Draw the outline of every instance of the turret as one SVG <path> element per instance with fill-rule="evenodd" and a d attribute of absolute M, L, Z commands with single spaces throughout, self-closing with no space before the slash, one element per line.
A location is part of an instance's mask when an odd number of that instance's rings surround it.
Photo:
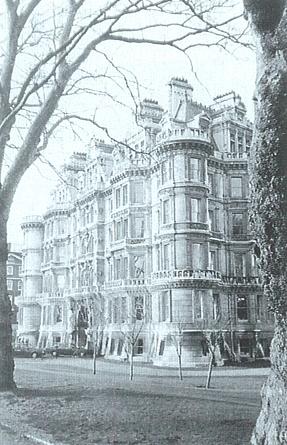
<path fill-rule="evenodd" d="M 22 274 L 23 280 L 23 286 L 22 297 L 19 302 L 18 325 L 18 343 L 27 346 L 34 346 L 37 344 L 40 321 L 41 310 L 39 296 L 42 291 L 42 278 L 41 271 L 42 255 L 43 227 L 42 218 L 38 216 L 26 217 L 21 226 L 24 233 L 23 266 Z"/>

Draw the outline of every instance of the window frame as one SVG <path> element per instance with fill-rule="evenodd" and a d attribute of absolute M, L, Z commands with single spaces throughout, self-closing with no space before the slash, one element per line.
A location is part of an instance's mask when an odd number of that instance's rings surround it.
<path fill-rule="evenodd" d="M 242 322 L 248 322 L 249 320 L 249 306 L 248 297 L 245 295 L 237 295 L 236 298 L 236 315 L 237 321 Z M 244 300 L 246 304 L 241 306 L 239 306 L 239 302 L 240 300 L 242 301 Z M 245 316 L 239 316 L 239 311 L 247 315 Z"/>
<path fill-rule="evenodd" d="M 243 198 L 243 177 L 241 176 L 231 176 L 230 181 L 230 197 L 233 198 Z M 240 186 L 235 186 L 234 181 L 236 180 L 240 180 Z"/>

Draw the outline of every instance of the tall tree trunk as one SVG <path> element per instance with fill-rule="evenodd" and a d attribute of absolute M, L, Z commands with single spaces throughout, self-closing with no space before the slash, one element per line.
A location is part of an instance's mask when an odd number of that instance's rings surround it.
<path fill-rule="evenodd" d="M 267 381 L 262 390 L 262 407 L 251 441 L 252 445 L 277 445 L 287 443 L 287 62 L 287 54 L 285 48 L 287 48 L 287 21 L 286 0 L 243 0 L 257 41 L 257 56 L 258 60 L 256 96 L 257 104 L 255 126 L 255 138 L 253 143 L 252 174 L 252 219 L 261 253 L 261 265 L 264 282 L 264 292 L 268 296 L 270 307 L 275 316 L 275 332 L 271 347 L 271 370 Z"/>
<path fill-rule="evenodd" d="M 6 270 L 6 264 L 8 256 L 7 237 L 7 220 L 5 217 L 5 212 L 0 208 L 0 391 L 12 390 L 15 386 L 13 377 L 14 369 L 14 363 L 12 349 L 12 339 L 11 316 L 11 303 L 7 293 Z"/>

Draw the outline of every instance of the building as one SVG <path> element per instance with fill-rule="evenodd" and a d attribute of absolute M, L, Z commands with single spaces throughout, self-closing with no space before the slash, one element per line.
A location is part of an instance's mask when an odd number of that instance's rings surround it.
<path fill-rule="evenodd" d="M 23 271 L 23 293 L 19 313 L 19 336 L 40 347 L 55 345 L 89 347 L 95 340 L 105 357 L 125 358 L 129 333 L 134 333 L 137 340 L 133 350 L 137 358 L 160 365 L 173 365 L 177 360 L 175 344 L 181 341 L 183 351 L 182 362 L 189 366 L 207 363 L 202 335 L 213 330 L 222 330 L 226 353 L 241 358 L 267 355 L 274 326 L 260 284 L 248 219 L 249 193 L 248 164 L 253 127 L 246 117 L 246 109 L 240 97 L 233 92 L 216 98 L 209 108 L 193 101 L 193 89 L 185 79 L 173 78 L 169 84 L 169 108 L 165 113 L 156 101 L 144 100 L 141 107 L 139 131 L 125 143 L 114 146 L 97 140 L 87 153 L 75 153 L 63 168 L 64 183 L 60 183 L 53 194 L 52 204 L 43 217 L 27 217 L 21 226 L 24 232 Z"/>
<path fill-rule="evenodd" d="M 17 312 L 18 310 L 17 305 L 17 301 L 21 294 L 22 285 L 22 281 L 20 276 L 22 264 L 22 253 L 20 248 L 8 242 L 8 249 L 7 272 L 7 289 L 9 297 L 11 302 L 12 314 L 12 340 L 13 345 L 16 339 L 17 333 Z"/>

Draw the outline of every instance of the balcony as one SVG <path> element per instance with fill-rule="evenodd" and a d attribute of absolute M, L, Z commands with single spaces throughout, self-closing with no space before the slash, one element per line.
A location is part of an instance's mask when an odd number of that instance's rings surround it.
<path fill-rule="evenodd" d="M 144 278 L 131 278 L 129 279 L 121 279 L 110 281 L 105 283 L 103 287 L 107 290 L 112 289 L 127 287 L 133 287 L 146 286 L 150 285 L 150 279 Z"/>
<path fill-rule="evenodd" d="M 249 285 L 256 286 L 260 286 L 262 285 L 262 281 L 260 277 L 256 276 L 222 276 L 222 282 L 225 284 L 235 286 L 242 286 L 240 285 L 247 286 L 251 286 Z"/>
<path fill-rule="evenodd" d="M 214 157 L 226 161 L 239 161 L 246 160 L 250 157 L 249 156 L 247 152 L 223 152 L 215 151 L 214 153 Z"/>
<path fill-rule="evenodd" d="M 259 276 L 224 276 L 218 271 L 208 269 L 204 270 L 180 269 L 175 270 L 164 270 L 153 273 L 151 277 L 153 285 L 159 282 L 167 281 L 171 282 L 176 281 L 193 280 L 195 281 L 200 280 L 215 281 L 219 283 L 224 285 L 239 286 L 259 286 L 263 284 Z"/>
<path fill-rule="evenodd" d="M 211 142 L 210 136 L 208 131 L 205 131 L 201 129 L 195 128 L 179 128 L 177 129 L 169 129 L 158 134 L 156 139 L 156 143 L 158 144 L 163 142 L 174 141 L 193 140 L 197 140 L 207 142 Z"/>
<path fill-rule="evenodd" d="M 212 270 L 206 269 L 208 270 L 202 270 L 180 269 L 174 270 L 164 270 L 156 272 L 152 274 L 152 282 L 163 281 L 174 281 L 195 280 L 212 280 L 221 281 L 222 277 L 220 272 Z"/>
<path fill-rule="evenodd" d="M 77 288 L 75 287 L 71 289 L 65 289 L 64 292 L 64 296 L 66 297 L 79 298 L 91 296 L 98 292 L 99 290 L 99 286 L 95 286 L 93 285 L 91 286 L 81 286 Z"/>

